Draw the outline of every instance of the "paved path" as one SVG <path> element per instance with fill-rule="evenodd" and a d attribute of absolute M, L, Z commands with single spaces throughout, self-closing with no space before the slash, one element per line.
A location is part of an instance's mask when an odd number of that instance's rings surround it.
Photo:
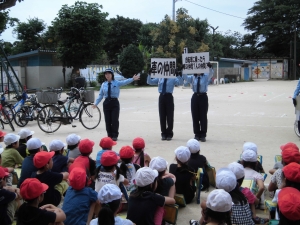
<path fill-rule="evenodd" d="M 298 144 L 299 140 L 294 133 L 293 127 L 295 116 L 291 98 L 298 81 L 273 81 L 259 80 L 259 81 L 209 86 L 208 94 L 209 100 L 208 127 L 207 142 L 201 144 L 201 153 L 205 155 L 209 161 L 216 169 L 227 166 L 231 162 L 236 161 L 241 153 L 243 142 L 248 141 L 255 142 L 258 146 L 258 153 L 263 155 L 263 166 L 266 172 L 274 165 L 274 155 L 280 154 L 279 146 L 287 142 L 294 142 Z M 174 162 L 174 151 L 178 146 L 186 144 L 187 140 L 194 137 L 192 130 L 192 122 L 190 109 L 191 89 L 175 88 L 174 92 L 175 112 L 174 137 L 172 141 L 161 141 L 158 110 L 158 98 L 157 87 L 146 87 L 148 88 L 125 89 L 121 91 L 120 102 L 121 106 L 120 121 L 120 133 L 118 143 L 114 150 L 119 151 L 122 146 L 131 145 L 133 137 L 142 136 L 146 142 L 146 151 L 151 156 L 162 156 L 170 163 Z M 69 133 L 75 132 L 83 138 L 90 138 L 96 142 L 92 155 L 95 159 L 96 154 L 99 149 L 98 145 L 101 138 L 106 136 L 104 117 L 96 130 L 87 130 L 76 120 L 77 128 L 73 128 L 69 125 L 63 126 L 55 133 L 50 135 L 42 133 L 35 122 L 29 122 L 27 127 L 35 131 L 34 137 L 38 137 L 47 144 L 55 137 L 64 141 Z M 187 207 L 179 211 L 178 224 L 186 224 L 189 219 L 195 219 L 200 217 L 200 211 L 196 203 L 192 203 Z M 269 184 L 270 174 L 265 182 Z M 102 102 L 99 106 L 102 112 Z M 202 199 L 208 194 L 204 193 Z"/>

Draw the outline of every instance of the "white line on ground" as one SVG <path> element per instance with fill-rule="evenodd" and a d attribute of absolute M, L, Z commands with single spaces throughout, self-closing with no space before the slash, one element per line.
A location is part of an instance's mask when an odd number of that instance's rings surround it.
<path fill-rule="evenodd" d="M 278 95 L 272 98 L 265 101 L 266 102 L 270 101 L 281 96 L 285 95 L 285 93 L 284 93 L 280 95 Z"/>

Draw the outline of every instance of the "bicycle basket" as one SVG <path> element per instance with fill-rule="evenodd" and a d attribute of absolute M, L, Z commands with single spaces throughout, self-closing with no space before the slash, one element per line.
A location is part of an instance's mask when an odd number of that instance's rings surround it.
<path fill-rule="evenodd" d="M 93 103 L 95 101 L 94 90 L 84 90 L 86 91 L 82 91 L 80 94 L 80 100 L 84 102 L 89 102 Z"/>
<path fill-rule="evenodd" d="M 53 92 L 37 92 L 36 95 L 37 93 L 37 98 L 39 103 L 46 104 L 53 104 L 57 103 L 58 99 L 58 94 Z"/>

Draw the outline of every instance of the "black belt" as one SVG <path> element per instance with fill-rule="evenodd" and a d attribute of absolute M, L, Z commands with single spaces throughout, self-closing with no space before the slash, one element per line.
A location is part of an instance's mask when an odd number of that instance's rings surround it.
<path fill-rule="evenodd" d="M 207 95 L 207 93 L 206 92 L 198 93 L 194 92 L 194 95 L 200 96 L 201 95 Z"/>
<path fill-rule="evenodd" d="M 172 93 L 160 93 L 160 95 L 172 95 Z"/>
<path fill-rule="evenodd" d="M 118 98 L 107 98 L 104 100 L 110 100 L 108 101 L 114 100 L 118 100 Z"/>

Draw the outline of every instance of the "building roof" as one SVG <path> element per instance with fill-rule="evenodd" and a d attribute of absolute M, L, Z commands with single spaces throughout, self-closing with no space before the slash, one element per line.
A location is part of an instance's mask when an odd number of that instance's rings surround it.
<path fill-rule="evenodd" d="M 223 61 L 235 63 L 242 63 L 240 64 L 244 63 L 251 64 L 255 63 L 255 61 L 245 60 L 239 59 L 225 58 L 220 58 L 219 61 Z"/>
<path fill-rule="evenodd" d="M 35 50 L 33 51 L 27 52 L 14 55 L 8 56 L 8 59 L 15 59 L 19 58 L 26 57 L 39 54 L 40 53 L 47 53 L 54 54 L 57 52 L 53 50 Z"/>

